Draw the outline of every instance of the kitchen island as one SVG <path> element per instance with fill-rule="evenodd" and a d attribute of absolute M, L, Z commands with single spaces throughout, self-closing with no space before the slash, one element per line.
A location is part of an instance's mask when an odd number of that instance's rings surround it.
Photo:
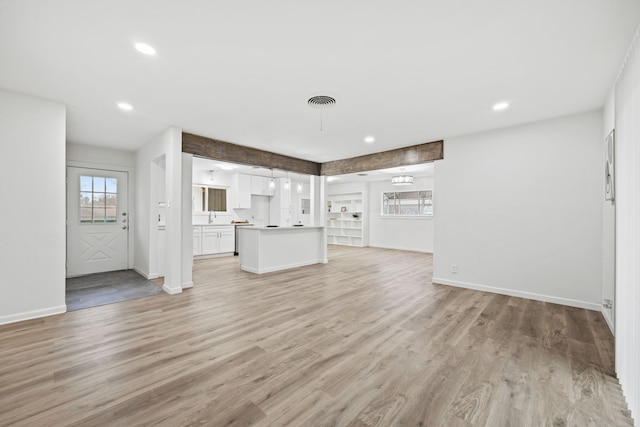
<path fill-rule="evenodd" d="M 324 227 L 320 226 L 282 227 L 250 226 L 238 228 L 239 243 L 242 249 L 239 254 L 240 268 L 248 272 L 259 274 L 327 262 Z"/>

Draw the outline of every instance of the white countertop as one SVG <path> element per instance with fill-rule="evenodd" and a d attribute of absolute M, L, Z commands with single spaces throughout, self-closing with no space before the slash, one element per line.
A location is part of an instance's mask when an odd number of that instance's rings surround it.
<path fill-rule="evenodd" d="M 311 226 L 306 225 L 302 226 L 280 226 L 276 227 L 258 226 L 253 226 L 244 228 L 244 229 L 249 230 L 267 230 L 271 231 L 280 230 L 303 229 L 315 229 L 324 228 L 324 226 Z"/>

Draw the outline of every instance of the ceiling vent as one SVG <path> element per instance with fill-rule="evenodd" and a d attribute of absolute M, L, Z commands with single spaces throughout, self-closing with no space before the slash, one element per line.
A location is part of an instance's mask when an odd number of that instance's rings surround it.
<path fill-rule="evenodd" d="M 321 95 L 315 96 L 308 99 L 308 103 L 311 107 L 321 109 L 325 109 L 333 106 L 336 104 L 336 100 L 332 97 L 328 96 Z"/>

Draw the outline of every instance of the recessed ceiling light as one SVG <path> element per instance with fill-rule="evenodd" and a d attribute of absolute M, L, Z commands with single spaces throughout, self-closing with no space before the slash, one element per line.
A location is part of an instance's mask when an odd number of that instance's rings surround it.
<path fill-rule="evenodd" d="M 504 110 L 508 108 L 509 107 L 509 103 L 507 102 L 500 102 L 493 105 L 493 110 L 498 111 Z"/>
<path fill-rule="evenodd" d="M 364 141 L 367 143 L 373 143 L 375 140 L 373 136 L 368 136 L 366 137 L 365 137 Z"/>
<path fill-rule="evenodd" d="M 122 110 L 127 111 L 131 111 L 133 108 L 134 107 L 130 104 L 126 102 L 121 102 L 116 105 Z"/>
<path fill-rule="evenodd" d="M 156 49 L 151 46 L 147 44 L 143 43 L 137 43 L 133 46 L 140 52 L 146 55 L 152 56 L 156 54 Z"/>

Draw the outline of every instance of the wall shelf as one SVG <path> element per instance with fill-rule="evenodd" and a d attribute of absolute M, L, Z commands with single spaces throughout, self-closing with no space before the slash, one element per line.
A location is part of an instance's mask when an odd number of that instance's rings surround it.
<path fill-rule="evenodd" d="M 327 198 L 327 218 L 326 222 L 327 234 L 327 243 L 332 244 L 356 246 L 361 247 L 366 246 L 366 240 L 365 236 L 366 228 L 364 220 L 365 214 L 363 207 L 363 192 L 353 192 L 355 193 L 337 194 L 329 194 Z"/>

